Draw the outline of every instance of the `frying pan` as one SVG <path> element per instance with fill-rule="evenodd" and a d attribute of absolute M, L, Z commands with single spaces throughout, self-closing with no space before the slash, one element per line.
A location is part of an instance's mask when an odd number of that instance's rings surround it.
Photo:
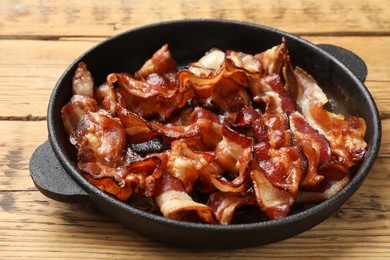
<path fill-rule="evenodd" d="M 37 148 L 30 160 L 30 172 L 36 187 L 45 195 L 56 200 L 68 202 L 89 201 L 102 212 L 128 228 L 171 245 L 195 248 L 240 248 L 276 242 L 299 234 L 319 224 L 340 208 L 360 186 L 371 169 L 379 149 L 381 138 L 381 126 L 378 110 L 372 97 L 364 84 L 367 73 L 367 65 L 357 56 L 348 50 L 332 45 L 315 45 L 297 36 L 269 27 L 241 22 L 221 20 L 180 20 L 149 25 L 128 31 L 106 40 L 84 53 L 69 66 L 57 82 L 49 101 L 47 119 L 49 136 L 47 141 Z M 239 51 L 251 54 L 258 53 L 281 43 L 283 36 L 286 40 L 293 66 L 300 66 L 314 77 L 332 102 L 329 109 L 347 116 L 354 115 L 365 119 L 367 126 L 365 138 L 368 144 L 368 151 L 363 161 L 353 169 L 354 177 L 346 187 L 332 198 L 309 209 L 295 213 L 283 219 L 246 224 L 216 225 L 183 222 L 172 220 L 137 209 L 100 190 L 86 180 L 77 170 L 76 150 L 67 140 L 61 118 L 61 109 L 71 98 L 71 81 L 78 63 L 82 61 L 87 64 L 96 84 L 104 82 L 107 75 L 114 72 L 135 72 L 157 50 L 166 43 L 179 66 L 198 60 L 205 52 L 214 47 Z"/>

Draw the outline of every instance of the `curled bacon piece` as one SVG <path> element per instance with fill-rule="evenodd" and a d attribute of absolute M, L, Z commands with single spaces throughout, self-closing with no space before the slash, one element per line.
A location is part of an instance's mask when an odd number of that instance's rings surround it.
<path fill-rule="evenodd" d="M 341 163 L 336 161 L 330 161 L 319 167 L 318 171 L 321 176 L 324 176 L 324 178 L 320 184 L 316 186 L 308 188 L 303 189 L 299 191 L 296 199 L 296 203 L 306 205 L 317 204 L 326 200 L 332 197 L 344 188 L 349 182 L 351 178 L 348 167 Z"/>
<path fill-rule="evenodd" d="M 61 113 L 62 119 L 67 136 L 70 136 L 72 132 L 84 116 L 86 114 L 89 112 L 97 112 L 99 108 L 98 107 L 96 100 L 88 96 L 78 95 L 73 95 L 70 101 L 62 108 Z"/>
<path fill-rule="evenodd" d="M 253 192 L 216 192 L 211 194 L 208 200 L 207 205 L 212 208 L 215 216 L 218 220 L 220 224 L 232 224 L 235 214 L 239 207 L 246 205 L 251 205 L 258 206 L 257 202 Z"/>
<path fill-rule="evenodd" d="M 310 125 L 329 140 L 332 152 L 337 158 L 341 162 L 350 167 L 352 166 L 362 159 L 367 149 L 367 144 L 364 140 L 364 138 L 366 127 L 364 119 L 352 116 L 347 120 L 345 120 L 344 116 L 327 111 L 323 107 L 328 101 L 326 96 L 313 78 L 300 68 L 296 68 L 295 73 L 297 80 L 299 89 L 299 93 L 297 101 L 298 105 L 302 108 L 302 112 Z"/>
<path fill-rule="evenodd" d="M 194 150 L 190 149 L 184 141 L 179 140 L 173 142 L 171 146 L 165 171 L 171 175 L 181 180 L 185 188 L 186 192 L 192 192 L 195 187 L 195 182 L 199 179 L 199 175 L 204 175 L 203 171 L 210 163 L 214 162 L 215 158 L 215 154 L 210 152 L 192 151 Z"/>
<path fill-rule="evenodd" d="M 304 186 L 315 186 L 319 184 L 322 180 L 323 176 L 318 173 L 318 168 L 331 160 L 331 151 L 328 140 L 309 125 L 303 115 L 298 112 L 294 112 L 289 116 L 290 120 L 291 129 L 294 135 L 295 143 L 299 145 L 302 149 L 306 156 L 308 160 L 308 172 L 304 179 L 302 180 L 301 185 Z"/>
<path fill-rule="evenodd" d="M 88 172 L 95 178 L 100 178 L 109 176 L 117 180 L 119 179 L 117 175 L 112 173 L 111 169 L 119 168 L 122 165 L 125 153 L 126 145 L 126 140 L 125 133 L 118 118 L 114 118 L 104 111 L 100 111 L 98 112 L 90 112 L 84 116 L 72 133 L 70 137 L 70 141 L 78 150 L 79 167 L 84 171 Z"/>
<path fill-rule="evenodd" d="M 273 219 L 280 219 L 286 217 L 290 211 L 290 209 L 294 202 L 294 196 L 290 193 L 284 190 L 274 187 L 268 179 L 263 171 L 255 163 L 250 173 L 250 176 L 253 182 L 253 186 L 256 196 L 258 204 L 267 216 L 268 218 Z"/>
<path fill-rule="evenodd" d="M 179 93 L 177 82 L 175 78 L 170 78 L 165 75 L 154 74 L 150 74 L 145 81 L 138 80 L 129 74 L 123 73 L 111 74 L 108 77 L 108 82 L 112 85 L 117 82 L 120 88 L 118 89 L 126 104 L 127 108 L 145 118 L 156 116 L 158 116 L 160 120 L 165 121 L 171 114 L 175 110 L 184 106 L 193 95 L 193 89 L 188 89 Z"/>
<path fill-rule="evenodd" d="M 282 75 L 282 72 L 283 66 L 288 55 L 288 51 L 285 39 L 283 38 L 281 44 L 273 47 L 257 55 L 256 56 L 256 57 L 260 62 L 263 66 L 265 70 L 265 74 L 271 75 L 276 73 L 277 74 Z"/>
<path fill-rule="evenodd" d="M 171 54 L 168 48 L 168 44 L 164 44 L 160 49 L 155 52 L 151 58 L 151 59 L 147 60 L 140 70 L 139 70 L 134 74 L 136 79 L 146 79 L 148 75 L 155 74 L 159 74 L 176 73 L 177 71 L 176 63 Z"/>
<path fill-rule="evenodd" d="M 252 159 L 253 139 L 239 133 L 224 125 L 222 129 L 223 139 L 218 144 L 215 150 L 215 153 L 217 157 L 217 162 L 223 170 L 235 176 L 233 180 L 228 180 L 222 175 L 215 176 L 217 175 L 210 176 L 213 184 L 221 191 L 230 191 L 239 192 L 246 191 L 249 187 L 249 169 Z"/>
<path fill-rule="evenodd" d="M 168 174 L 163 174 L 161 178 L 156 181 L 155 186 L 155 190 L 154 197 L 161 211 L 164 216 L 171 219 L 178 220 L 194 222 L 199 222 L 199 221 L 212 224 L 216 224 L 217 223 L 213 216 L 212 209 L 204 204 L 196 202 L 189 196 L 180 180 Z"/>

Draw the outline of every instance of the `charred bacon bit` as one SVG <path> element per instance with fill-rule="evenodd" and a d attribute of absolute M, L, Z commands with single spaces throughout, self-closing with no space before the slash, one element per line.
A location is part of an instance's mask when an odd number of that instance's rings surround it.
<path fill-rule="evenodd" d="M 295 73 L 300 91 L 298 103 L 301 106 L 303 114 L 311 126 L 325 136 L 330 143 L 330 148 L 339 161 L 351 167 L 363 158 L 367 148 L 367 144 L 364 140 L 364 137 L 366 129 L 365 121 L 363 119 L 352 116 L 347 120 L 341 115 L 330 112 L 324 109 L 323 106 L 327 101 L 327 97 L 322 91 L 314 79 L 300 68 L 296 68 Z"/>
<path fill-rule="evenodd" d="M 284 218 L 288 215 L 293 204 L 295 199 L 292 194 L 284 190 L 274 187 L 272 183 L 268 179 L 263 172 L 255 163 L 254 166 L 250 173 L 253 184 L 253 188 L 256 194 L 257 202 L 261 209 L 265 213 L 268 218 L 273 220 L 278 219 Z"/>
<path fill-rule="evenodd" d="M 80 62 L 75 72 L 74 76 L 72 80 L 72 87 L 73 95 L 81 95 L 86 96 L 93 97 L 94 91 L 94 84 L 93 79 L 91 73 L 88 71 L 86 63 Z"/>
<path fill-rule="evenodd" d="M 69 136 L 77 125 L 88 112 L 97 112 L 99 108 L 98 107 L 96 100 L 88 96 L 78 95 L 73 95 L 70 101 L 62 108 L 61 113 L 62 119 L 67 136 Z"/>
<path fill-rule="evenodd" d="M 250 166 L 252 159 L 253 139 L 239 133 L 224 125 L 222 129 L 223 138 L 221 142 L 219 142 L 215 150 L 217 161 L 216 161 L 225 172 L 235 175 L 234 179 L 230 181 L 225 178 L 221 175 L 217 176 L 211 176 L 212 183 L 221 191 L 233 191 L 237 192 L 246 191 L 249 187 L 249 177 L 248 175 Z"/>
<path fill-rule="evenodd" d="M 215 154 L 211 152 L 206 152 L 194 151 L 189 148 L 184 141 L 179 140 L 172 142 L 169 154 L 169 158 L 166 166 L 165 171 L 171 175 L 181 180 L 184 186 L 187 193 L 193 191 L 195 187 L 195 182 L 199 179 L 199 175 L 202 175 L 202 170 L 215 160 Z"/>
<path fill-rule="evenodd" d="M 226 224 L 232 224 L 235 214 L 238 208 L 245 205 L 253 205 L 257 206 L 256 198 L 253 192 L 216 192 L 211 194 L 208 200 L 207 205 L 212 208 L 215 216 L 220 224 L 228 225 Z"/>
<path fill-rule="evenodd" d="M 156 180 L 154 193 L 154 197 L 161 211 L 164 216 L 171 219 L 184 221 L 195 222 L 200 222 L 213 224 L 217 223 L 213 216 L 212 209 L 204 204 L 196 202 L 188 195 L 181 181 L 178 179 L 168 174 L 164 173 L 160 179 Z"/>
<path fill-rule="evenodd" d="M 159 74 L 176 73 L 177 71 L 176 63 L 171 54 L 168 48 L 168 44 L 164 44 L 159 50 L 155 52 L 151 58 L 151 59 L 147 60 L 140 70 L 138 70 L 135 74 L 135 78 L 140 80 L 145 79 L 151 74 Z"/>

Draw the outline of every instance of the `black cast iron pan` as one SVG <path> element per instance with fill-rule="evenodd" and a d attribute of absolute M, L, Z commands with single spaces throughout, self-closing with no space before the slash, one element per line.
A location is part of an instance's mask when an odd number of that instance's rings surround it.
<path fill-rule="evenodd" d="M 274 29 L 258 25 L 232 21 L 216 20 L 181 20 L 150 25 L 126 32 L 105 41 L 85 53 L 72 63 L 60 78 L 53 91 L 48 108 L 48 122 L 49 140 L 39 147 L 33 155 L 30 162 L 31 175 L 37 188 L 48 197 L 65 202 L 91 201 L 93 205 L 116 221 L 133 230 L 169 244 L 186 247 L 201 248 L 239 248 L 271 243 L 294 236 L 311 228 L 320 223 L 336 211 L 357 190 L 372 167 L 380 146 L 381 134 L 381 126 L 377 108 L 369 92 L 363 83 L 367 74 L 367 68 L 363 61 L 350 51 L 332 45 L 315 45 L 293 35 Z M 205 52 L 214 47 L 225 50 L 230 49 L 255 54 L 281 43 L 282 37 L 286 39 L 293 66 L 298 65 L 310 73 L 320 84 L 332 102 L 331 110 L 348 115 L 352 114 L 364 118 L 367 124 L 366 140 L 369 146 L 367 154 L 361 164 L 354 169 L 355 176 L 347 186 L 334 197 L 312 208 L 289 216 L 283 219 L 249 224 L 237 224 L 228 226 L 188 223 L 171 220 L 139 210 L 99 190 L 80 175 L 76 168 L 76 152 L 65 136 L 60 113 L 62 106 L 71 99 L 71 81 L 78 63 L 82 61 L 86 63 L 94 78 L 96 85 L 104 82 L 107 75 L 113 72 L 135 72 L 158 49 L 167 42 L 173 56 L 178 63 L 182 65 L 198 60 Z"/>

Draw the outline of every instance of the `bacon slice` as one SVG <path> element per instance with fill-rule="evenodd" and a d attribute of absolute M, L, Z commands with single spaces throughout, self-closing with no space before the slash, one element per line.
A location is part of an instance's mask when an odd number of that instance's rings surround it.
<path fill-rule="evenodd" d="M 95 94 L 95 98 L 100 106 L 101 107 L 112 114 L 113 115 L 115 115 L 117 110 L 117 105 L 118 101 L 117 97 L 116 92 L 113 86 L 108 84 L 106 82 L 96 88 Z"/>
<path fill-rule="evenodd" d="M 181 70 L 178 74 L 178 79 L 180 83 L 180 89 L 183 90 L 189 86 L 193 87 L 197 96 L 204 99 L 209 98 L 213 93 L 216 85 L 222 78 L 229 78 L 234 80 L 239 85 L 243 87 L 247 86 L 247 77 L 256 78 L 261 78 L 261 64 L 253 57 L 248 54 L 238 53 L 231 51 L 226 51 L 225 54 L 219 50 L 213 50 L 203 57 L 197 62 L 190 65 L 188 69 Z M 224 59 L 222 59 L 222 54 L 224 54 Z"/>
<path fill-rule="evenodd" d="M 211 194 L 208 200 L 207 205 L 212 208 L 215 216 L 220 224 L 228 225 L 226 224 L 232 224 L 235 215 L 238 208 L 245 205 L 253 205 L 257 206 L 257 202 L 253 192 L 216 192 Z"/>
<path fill-rule="evenodd" d="M 157 122 L 149 122 L 148 124 L 149 128 L 165 137 L 173 139 L 189 138 L 192 137 L 199 136 L 204 145 L 205 145 L 211 149 L 214 149 L 216 145 L 222 138 L 222 127 L 223 119 L 209 111 L 202 108 L 196 107 L 192 113 L 191 117 L 184 125 L 180 125 L 164 124 Z"/>
<path fill-rule="evenodd" d="M 81 170 L 90 173 L 92 177 L 97 179 L 105 177 L 111 177 L 123 186 L 123 182 L 116 172 L 118 168 L 122 165 L 125 153 L 126 145 L 126 140 L 124 131 L 118 119 L 117 118 L 113 118 L 107 113 L 103 111 L 98 112 L 90 112 L 84 116 L 72 133 L 70 137 L 70 142 L 75 145 L 78 151 L 78 157 L 79 161 L 78 166 Z"/>
<path fill-rule="evenodd" d="M 196 202 L 189 196 L 180 180 L 170 175 L 165 173 L 161 178 L 156 181 L 155 185 L 154 196 L 155 200 L 164 216 L 171 219 L 178 220 L 194 222 L 201 222 L 213 224 L 217 223 L 213 216 L 212 209 L 204 204 Z"/>
<path fill-rule="evenodd" d="M 164 160 L 166 160 L 163 155 L 159 156 L 150 156 L 146 158 L 132 163 L 124 167 L 124 170 L 119 173 L 122 173 L 121 178 L 125 180 L 125 187 L 131 186 L 131 190 L 146 197 L 152 197 L 154 193 L 154 189 L 156 181 L 162 177 L 163 171 Z"/>
<path fill-rule="evenodd" d="M 294 202 L 294 196 L 290 193 L 284 190 L 276 188 L 268 179 L 263 171 L 259 167 L 255 165 L 251 171 L 250 174 L 253 184 L 253 188 L 255 192 L 258 204 L 262 210 L 266 215 L 270 219 L 280 219 L 286 217 L 290 211 L 291 206 Z"/>
<path fill-rule="evenodd" d="M 181 180 L 184 186 L 187 193 L 193 191 L 195 187 L 195 182 L 199 179 L 199 175 L 203 175 L 203 169 L 207 167 L 210 163 L 214 162 L 215 158 L 215 154 L 210 152 L 206 152 L 194 151 L 188 147 L 184 141 L 179 140 L 172 142 L 169 154 L 169 158 L 165 167 L 165 171 L 171 175 Z"/>
<path fill-rule="evenodd" d="M 93 97 L 94 91 L 94 84 L 93 79 L 91 73 L 88 71 L 86 63 L 80 62 L 76 70 L 73 78 L 72 79 L 72 87 L 73 95 L 81 95 L 86 96 Z"/>
<path fill-rule="evenodd" d="M 151 59 L 147 60 L 143 66 L 134 74 L 136 79 L 142 80 L 143 79 L 145 80 L 149 75 L 154 74 L 159 74 L 176 73 L 177 71 L 176 63 L 171 54 L 168 47 L 168 44 L 164 44 L 160 49 L 155 52 L 151 58 Z"/>
<path fill-rule="evenodd" d="M 127 108 L 145 118 L 149 118 L 157 115 L 161 121 L 165 121 L 170 116 L 174 110 L 178 109 L 184 106 L 193 95 L 193 90 L 189 89 L 179 92 L 177 83 L 175 78 L 169 78 L 165 75 L 154 74 L 150 74 L 144 82 L 136 79 L 129 74 L 124 73 L 110 74 L 108 77 L 109 84 L 113 85 L 116 81 L 120 88 L 120 92 L 127 106 Z"/>
<path fill-rule="evenodd" d="M 266 75 L 277 74 L 281 75 L 282 73 L 283 66 L 285 62 L 285 60 L 288 54 L 288 51 L 285 39 L 283 38 L 281 44 L 273 47 L 257 55 L 256 56 L 256 57 L 264 67 Z"/>
<path fill-rule="evenodd" d="M 222 169 L 229 173 L 235 175 L 234 179 L 230 181 L 222 175 L 216 176 L 211 176 L 212 183 L 221 191 L 232 191 L 237 192 L 246 191 L 249 187 L 249 170 L 252 159 L 253 139 L 244 135 L 240 134 L 224 125 L 222 130 L 223 138 L 221 142 L 219 142 L 215 150 L 215 153 L 217 157 L 217 162 Z"/>
<path fill-rule="evenodd" d="M 148 141 L 153 139 L 158 133 L 150 129 L 148 121 L 139 116 L 139 115 L 124 108 L 119 108 L 117 113 L 126 133 L 127 139 L 130 143 L 140 143 Z"/>
<path fill-rule="evenodd" d="M 308 160 L 308 172 L 304 179 L 302 180 L 301 185 L 304 186 L 315 186 L 319 184 L 322 180 L 323 176 L 318 173 L 318 167 L 319 167 L 332 160 L 330 147 L 329 142 L 326 138 L 317 131 L 310 126 L 302 114 L 298 112 L 294 112 L 289 116 L 291 129 L 294 135 L 294 139 L 297 144 L 302 148 Z"/>
<path fill-rule="evenodd" d="M 96 100 L 88 96 L 78 95 L 73 95 L 70 101 L 62 108 L 61 112 L 62 120 L 67 136 L 70 136 L 72 132 L 77 125 L 88 112 L 97 112 L 99 108 L 98 107 Z"/>
<path fill-rule="evenodd" d="M 262 103 L 265 104 L 265 113 L 282 113 L 284 112 L 288 114 L 298 110 L 297 106 L 295 102 L 292 98 L 290 94 L 286 91 L 281 80 L 280 76 L 277 74 L 272 74 L 265 76 L 259 81 L 252 81 L 250 85 L 249 84 L 252 95 L 253 101 L 260 104 Z"/>
<path fill-rule="evenodd" d="M 364 137 L 366 129 L 365 121 L 363 119 L 352 116 L 347 120 L 345 120 L 344 116 L 327 111 L 322 107 L 328 100 L 326 96 L 313 78 L 304 71 L 297 67 L 295 73 L 299 88 L 299 93 L 297 102 L 302 109 L 303 114 L 311 126 L 325 136 L 329 140 L 332 153 L 336 155 L 337 159 L 350 167 L 363 158 L 367 148 L 367 144 L 364 140 Z"/>
<path fill-rule="evenodd" d="M 306 172 L 306 161 L 299 147 L 295 146 L 283 147 L 276 149 L 272 148 L 269 143 L 264 142 L 254 145 L 254 156 L 259 166 L 263 171 L 269 181 L 277 188 L 288 191 L 294 197 L 298 191 L 299 184 Z"/>
<path fill-rule="evenodd" d="M 299 191 L 296 199 L 296 203 L 301 204 L 308 205 L 317 204 L 326 200 L 332 197 L 342 190 L 349 182 L 351 178 L 351 174 L 350 174 L 349 169 L 345 164 L 335 161 L 329 161 L 318 169 L 319 174 L 325 177 L 320 184 L 316 186 L 303 189 Z"/>

